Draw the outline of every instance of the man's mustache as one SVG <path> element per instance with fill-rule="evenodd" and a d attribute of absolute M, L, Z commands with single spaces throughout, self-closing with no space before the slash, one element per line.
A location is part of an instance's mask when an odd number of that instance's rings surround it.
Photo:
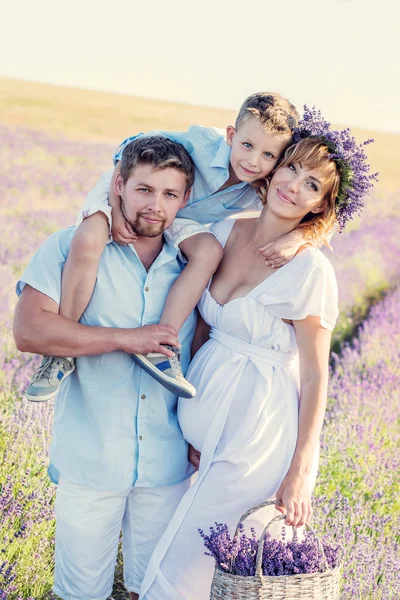
<path fill-rule="evenodd" d="M 165 222 L 167 220 L 165 216 L 166 215 L 164 215 L 160 213 L 148 212 L 141 211 L 137 213 L 137 217 L 143 216 L 151 219 L 158 220 L 161 222 Z"/>

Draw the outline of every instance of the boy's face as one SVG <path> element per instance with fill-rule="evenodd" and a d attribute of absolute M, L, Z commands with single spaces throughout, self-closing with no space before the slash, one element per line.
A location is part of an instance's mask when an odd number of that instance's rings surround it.
<path fill-rule="evenodd" d="M 232 147 L 230 162 L 231 167 L 239 180 L 244 182 L 251 183 L 257 180 L 267 177 L 272 171 L 283 152 L 290 142 L 290 137 L 283 138 L 278 136 L 275 132 L 266 132 L 261 125 L 257 118 L 250 116 L 244 121 L 237 131 L 233 126 L 227 126 L 227 144 Z"/>
<path fill-rule="evenodd" d="M 116 194 L 121 196 L 121 208 L 125 218 L 130 224 L 137 235 L 145 237 L 155 237 L 161 234 L 173 221 L 179 209 L 184 207 L 190 194 L 190 190 L 186 191 L 186 177 L 183 172 L 173 168 L 155 169 L 150 164 L 139 164 L 134 168 L 125 185 L 120 174 L 116 177 L 114 187 Z"/>

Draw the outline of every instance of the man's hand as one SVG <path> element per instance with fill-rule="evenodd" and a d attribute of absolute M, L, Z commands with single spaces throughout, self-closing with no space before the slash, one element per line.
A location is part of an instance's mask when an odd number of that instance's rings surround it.
<path fill-rule="evenodd" d="M 260 248 L 260 251 L 263 255 L 266 261 L 267 266 L 274 268 L 278 268 L 289 262 L 296 254 L 299 249 L 305 242 L 302 235 L 297 229 Z"/>
<path fill-rule="evenodd" d="M 191 445 L 189 443 L 188 452 L 188 459 L 191 464 L 198 470 L 199 468 L 201 453 L 197 450 Z"/>
<path fill-rule="evenodd" d="M 147 325 L 135 329 L 121 330 L 121 340 L 122 338 L 121 350 L 130 354 L 144 354 L 156 352 L 163 354 L 168 357 L 172 358 L 176 355 L 172 351 L 166 348 L 164 344 L 178 348 L 182 345 L 179 342 L 177 333 L 172 327 L 165 325 Z"/>
<path fill-rule="evenodd" d="M 131 226 L 126 220 L 123 215 L 121 211 L 117 212 L 113 208 L 112 215 L 112 236 L 114 241 L 119 244 L 125 245 L 136 242 L 138 238 Z"/>

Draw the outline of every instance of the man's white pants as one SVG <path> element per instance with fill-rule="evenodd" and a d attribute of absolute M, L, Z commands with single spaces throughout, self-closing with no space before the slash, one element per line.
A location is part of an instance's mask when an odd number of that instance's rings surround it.
<path fill-rule="evenodd" d="M 127 591 L 139 593 L 142 580 L 150 557 L 154 548 L 169 522 L 183 495 L 190 485 L 190 479 L 175 485 L 157 488 L 131 488 L 121 491 L 108 491 L 92 489 L 72 483 L 61 477 L 57 491 L 55 509 L 56 517 L 55 581 L 54 592 L 64 600 L 106 600 L 112 591 L 119 539 L 121 528 L 123 535 L 124 580 Z"/>

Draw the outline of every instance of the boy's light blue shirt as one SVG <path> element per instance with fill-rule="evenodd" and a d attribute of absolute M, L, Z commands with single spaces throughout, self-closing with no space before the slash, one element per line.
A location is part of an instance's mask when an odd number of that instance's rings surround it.
<path fill-rule="evenodd" d="M 137 138 L 146 135 L 162 135 L 183 145 L 191 156 L 195 166 L 195 179 L 189 200 L 186 206 L 178 212 L 178 216 L 194 220 L 204 224 L 222 220 L 246 210 L 259 210 L 261 205 L 258 197 L 255 191 L 248 183 L 242 182 L 219 192 L 218 191 L 229 178 L 229 170 L 231 150 L 220 130 L 195 125 L 190 127 L 187 131 L 182 133 L 176 132 L 154 131 L 145 134 L 141 133 L 137 135 L 126 139 L 118 148 L 114 156 L 114 164 L 121 159 L 124 148 L 131 142 Z"/>
<path fill-rule="evenodd" d="M 192 474 L 193 470 L 187 459 L 187 446 L 177 422 L 177 398 L 154 380 L 135 364 L 130 355 L 123 352 L 114 352 L 78 358 L 76 371 L 64 381 L 55 402 L 49 473 L 52 480 L 57 484 L 59 474 L 77 484 L 98 489 L 120 490 L 135 486 L 155 487 L 169 485 L 182 481 Z M 159 322 L 168 291 L 183 267 L 175 248 L 165 243 L 161 252 L 147 273 L 133 246 L 109 243 L 103 251 L 93 296 L 80 321 L 84 325 L 124 328 L 134 328 Z M 27 283 L 59 304 L 61 291 L 61 275 L 75 229 L 71 228 L 53 234 L 36 253 L 25 270 L 16 288 L 19 295 Z M 196 322 L 194 312 L 185 323 L 180 333 L 183 370 L 187 368 L 190 356 L 190 346 Z"/>

